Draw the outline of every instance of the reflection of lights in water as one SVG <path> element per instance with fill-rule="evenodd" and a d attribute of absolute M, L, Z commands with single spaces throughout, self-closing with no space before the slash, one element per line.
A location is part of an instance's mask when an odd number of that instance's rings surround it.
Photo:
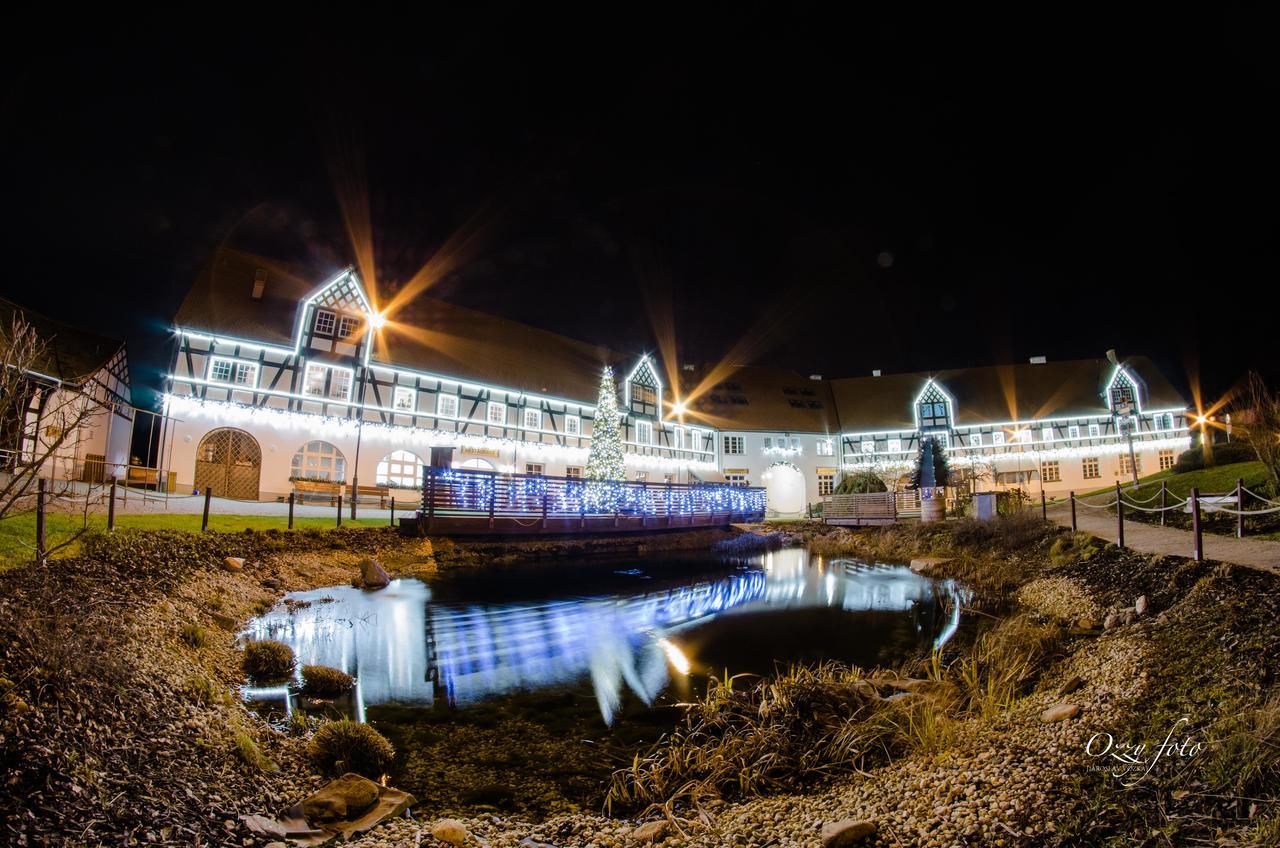
<path fill-rule="evenodd" d="M 822 570 L 811 567 L 805 550 L 772 551 L 762 559 L 766 570 L 747 569 L 723 578 L 646 594 L 577 598 L 527 603 L 470 605 L 430 603 L 431 593 L 425 583 L 400 579 L 378 593 L 343 587 L 293 594 L 293 598 L 312 602 L 290 614 L 282 606 L 251 623 L 246 634 L 251 639 L 278 639 L 293 646 L 299 663 L 336 667 L 358 677 L 353 699 L 357 719 L 363 717 L 365 704 L 431 705 L 438 696 L 459 705 L 514 691 L 575 682 L 589 675 L 604 719 L 610 722 L 620 705 L 624 686 L 650 704 L 670 681 L 669 667 L 686 676 L 691 667 L 687 656 L 666 636 L 718 616 L 783 609 L 836 608 L 851 612 L 932 609 L 941 595 L 951 602 L 949 621 L 933 642 L 936 649 L 955 635 L 967 593 L 951 581 L 935 582 L 900 566 L 871 565 L 851 559 L 829 559 Z M 284 698 L 290 710 L 287 689 L 246 690 L 247 697 Z"/>
<path fill-rule="evenodd" d="M 691 669 L 691 665 L 688 659 L 679 647 L 666 638 L 659 638 L 657 643 L 662 648 L 673 667 L 682 675 L 688 675 Z"/>

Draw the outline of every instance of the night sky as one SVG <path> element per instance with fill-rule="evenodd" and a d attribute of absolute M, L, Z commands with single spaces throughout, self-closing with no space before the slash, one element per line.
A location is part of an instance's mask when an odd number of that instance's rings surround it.
<path fill-rule="evenodd" d="M 174 32 L 148 26 L 8 40 L 0 112 L 5 296 L 129 341 L 136 389 L 156 388 L 168 358 L 166 327 L 201 262 L 221 243 L 308 265 L 320 276 L 357 260 L 341 211 L 367 205 L 379 283 L 390 291 L 444 247 L 456 263 L 431 294 L 632 353 L 655 349 L 656 329 L 673 327 L 681 361 L 718 361 L 725 353 L 830 376 L 1057 358 L 1147 353 L 1184 389 L 1198 372 L 1207 400 L 1227 389 L 1249 366 L 1279 371 L 1274 355 L 1280 140 L 1275 117 L 1280 72 L 1271 23 L 1245 16 L 1192 20 L 1119 17 L 873 20 L 747 4 L 704 10 L 643 6 L 551 17 L 545 4 L 516 11 L 493 7 L 413 21 L 315 20 L 277 27 L 245 19 Z"/>

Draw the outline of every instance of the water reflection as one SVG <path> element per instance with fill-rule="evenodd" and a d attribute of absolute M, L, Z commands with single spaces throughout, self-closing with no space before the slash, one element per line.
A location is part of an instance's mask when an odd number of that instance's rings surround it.
<path fill-rule="evenodd" d="M 605 722 L 611 722 L 627 689 L 649 704 L 668 686 L 671 674 L 730 665 L 737 671 L 746 660 L 708 640 L 697 649 L 700 633 L 728 632 L 724 645 L 766 639 L 750 659 L 785 662 L 814 652 L 842 658 L 894 636 L 896 649 L 938 647 L 955 633 L 965 592 L 951 581 L 932 581 L 903 567 L 840 559 L 825 561 L 793 548 L 742 561 L 727 575 L 724 562 L 682 565 L 680 580 L 657 589 L 642 570 L 617 570 L 610 579 L 630 582 L 593 593 L 497 603 L 451 597 L 415 580 L 398 580 L 379 593 L 341 587 L 294 594 L 290 598 L 311 604 L 290 611 L 282 605 L 251 623 L 246 635 L 252 639 L 277 639 L 293 646 L 300 664 L 323 664 L 355 674 L 354 716 L 363 721 L 365 706 L 392 703 L 429 706 L 440 699 L 462 706 L 494 695 L 590 679 Z M 289 688 L 247 689 L 247 698 L 284 699 L 286 711 L 293 706 Z M 800 628 L 808 612 L 821 610 L 825 629 Z M 834 632 L 828 618 L 833 610 L 837 615 Z"/>

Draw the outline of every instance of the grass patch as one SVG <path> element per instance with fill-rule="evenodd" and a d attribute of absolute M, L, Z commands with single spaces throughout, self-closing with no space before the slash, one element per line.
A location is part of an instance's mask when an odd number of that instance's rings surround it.
<path fill-rule="evenodd" d="M 35 553 L 35 512 L 28 512 L 9 516 L 0 521 L 0 572 L 33 560 Z M 46 515 L 46 537 L 49 547 L 74 539 L 68 546 L 55 552 L 55 559 L 82 554 L 87 536 L 106 531 L 106 515 L 90 515 L 88 522 L 88 532 L 77 537 L 85 527 L 84 517 L 60 513 Z M 117 515 L 116 522 L 117 529 L 154 530 L 176 530 L 199 534 L 202 516 L 179 514 L 158 514 L 154 515 Z M 287 516 L 210 515 L 209 532 L 224 533 L 241 533 L 245 531 L 287 530 Z M 300 517 L 295 519 L 295 530 L 327 530 L 335 528 L 335 517 Z M 389 524 L 386 518 L 351 520 L 344 515 L 343 527 L 384 527 Z"/>
<path fill-rule="evenodd" d="M 317 730 L 308 747 L 308 753 L 317 767 L 327 774 L 338 775 L 347 772 L 353 772 L 378 781 L 389 769 L 396 753 L 390 742 L 370 725 L 344 720 L 328 722 Z"/>
<path fill-rule="evenodd" d="M 338 669 L 317 665 L 304 665 L 301 672 L 304 684 L 303 693 L 318 697 L 334 697 L 342 695 L 351 690 L 354 685 L 354 678 Z"/>
<path fill-rule="evenodd" d="M 1122 481 L 1122 487 L 1127 499 L 1143 500 L 1159 493 L 1163 481 L 1170 494 L 1180 499 L 1188 498 L 1192 488 L 1198 488 L 1202 494 L 1234 492 L 1237 479 L 1243 479 L 1244 487 L 1259 491 L 1268 481 L 1266 472 L 1261 462 L 1251 461 L 1211 467 L 1183 473 L 1164 471 L 1140 478 L 1138 490 L 1132 490 L 1130 482 Z M 1077 497 L 1102 496 L 1114 493 L 1114 486 L 1087 493 Z"/>
<path fill-rule="evenodd" d="M 206 628 L 194 622 L 190 622 L 185 624 L 181 627 L 179 635 L 182 641 L 192 648 L 199 649 L 208 646 L 212 640 L 212 635 Z"/>
<path fill-rule="evenodd" d="M 246 645 L 242 662 L 245 673 L 251 678 L 258 680 L 277 680 L 288 676 L 293 670 L 296 662 L 292 649 L 287 645 L 278 641 L 264 640 L 252 642 Z"/>
<path fill-rule="evenodd" d="M 236 758 L 253 771 L 268 773 L 276 771 L 277 767 L 275 763 L 263 753 L 252 737 L 244 731 L 238 730 L 233 732 L 233 750 Z"/>

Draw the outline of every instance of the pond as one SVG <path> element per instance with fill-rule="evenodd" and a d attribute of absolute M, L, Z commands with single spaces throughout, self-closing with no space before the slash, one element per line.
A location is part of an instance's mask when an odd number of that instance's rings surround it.
<path fill-rule="evenodd" d="M 956 633 L 968 591 L 952 581 L 929 579 L 901 565 L 819 557 L 797 547 L 745 557 L 692 556 L 509 566 L 445 573 L 430 581 L 400 580 L 375 593 L 342 586 L 294 594 L 249 625 L 247 639 L 277 639 L 292 646 L 300 663 L 340 667 L 358 679 L 353 695 L 335 704 L 308 704 L 292 686 L 246 687 L 243 695 L 262 711 L 280 716 L 302 707 L 341 712 L 382 729 L 401 751 L 398 779 L 408 788 L 460 812 L 503 808 L 537 816 L 587 803 L 610 769 L 679 720 L 673 704 L 697 697 L 709 674 L 769 674 L 792 663 L 838 660 L 867 667 L 891 666 L 940 646 Z M 513 789 L 503 775 L 544 771 L 556 772 L 531 791 Z"/>

